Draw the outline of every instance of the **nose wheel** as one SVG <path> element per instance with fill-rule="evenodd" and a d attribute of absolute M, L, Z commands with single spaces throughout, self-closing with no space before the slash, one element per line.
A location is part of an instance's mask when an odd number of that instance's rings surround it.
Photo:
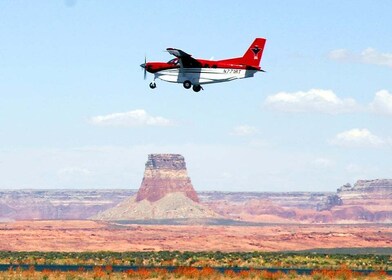
<path fill-rule="evenodd" d="M 155 89 L 156 87 L 156 83 L 155 82 L 151 82 L 149 85 L 149 86 L 151 89 Z"/>

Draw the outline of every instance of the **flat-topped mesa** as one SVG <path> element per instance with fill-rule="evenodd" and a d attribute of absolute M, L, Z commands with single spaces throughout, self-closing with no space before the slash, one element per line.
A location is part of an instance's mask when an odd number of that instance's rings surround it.
<path fill-rule="evenodd" d="M 196 202 L 200 201 L 193 187 L 190 179 L 188 176 L 184 157 L 178 154 L 149 154 L 145 167 L 144 177 L 136 197 L 137 202 L 146 199 L 151 202 L 158 201 L 166 195 L 170 193 L 180 192 L 185 194 L 189 198 Z"/>
<path fill-rule="evenodd" d="M 390 196 L 392 189 L 392 179 L 377 179 L 373 180 L 358 180 L 352 187 L 350 184 L 346 184 L 336 190 L 338 194 L 341 198 L 366 197 L 373 197 L 373 198 L 377 197 L 381 199 L 386 199 L 391 198 Z"/>

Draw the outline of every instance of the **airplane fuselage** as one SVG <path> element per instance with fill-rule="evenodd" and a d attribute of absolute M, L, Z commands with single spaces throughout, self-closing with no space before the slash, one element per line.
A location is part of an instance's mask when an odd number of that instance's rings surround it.
<path fill-rule="evenodd" d="M 169 69 L 161 70 L 154 73 L 155 78 L 158 78 L 164 81 L 175 83 L 183 83 L 188 80 L 193 84 L 198 84 L 200 85 L 214 83 L 231 81 L 237 79 L 253 77 L 257 70 L 236 69 L 230 68 L 173 68 Z"/>

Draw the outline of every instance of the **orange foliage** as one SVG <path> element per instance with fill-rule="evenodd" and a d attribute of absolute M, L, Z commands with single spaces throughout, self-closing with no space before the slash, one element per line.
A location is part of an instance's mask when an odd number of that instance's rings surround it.
<path fill-rule="evenodd" d="M 343 280 L 348 280 L 353 278 L 353 273 L 349 268 L 348 270 L 347 266 L 343 265 L 339 270 L 335 271 L 335 274 L 336 278 Z"/>
<path fill-rule="evenodd" d="M 279 271 L 277 272 L 270 272 L 266 270 L 263 270 L 261 273 L 261 279 L 272 280 L 276 280 L 282 278 L 284 275 L 285 274 Z"/>
<path fill-rule="evenodd" d="M 319 270 L 314 270 L 311 274 L 311 276 L 315 279 L 336 279 L 347 280 L 354 279 L 360 276 L 361 274 L 357 272 L 355 272 L 348 268 L 347 266 L 343 265 L 340 269 L 336 270 L 327 269 Z"/>
<path fill-rule="evenodd" d="M 45 279 L 49 278 L 49 277 L 52 272 L 51 270 L 45 269 L 42 271 L 42 274 L 43 278 L 47 278 Z"/>
<path fill-rule="evenodd" d="M 378 279 L 386 279 L 388 275 L 387 274 L 385 271 L 376 271 L 378 272 L 373 272 L 368 275 L 370 277 Z"/>
<path fill-rule="evenodd" d="M 94 279 L 98 279 L 103 277 L 104 275 L 105 277 L 105 271 L 103 271 L 102 267 L 98 266 L 96 267 L 94 267 L 93 271 L 93 275 Z"/>
<path fill-rule="evenodd" d="M 200 271 L 199 273 L 201 278 L 204 279 L 202 278 L 210 277 L 215 274 L 215 270 L 213 268 L 209 267 L 203 267 Z"/>
<path fill-rule="evenodd" d="M 180 267 L 176 269 L 175 268 L 174 273 L 179 275 L 182 276 L 189 278 L 198 278 L 199 276 L 199 270 L 197 268 L 193 267 Z"/>
<path fill-rule="evenodd" d="M 226 270 L 224 273 L 225 276 L 231 278 L 233 278 L 237 276 L 237 274 L 232 270 Z"/>
<path fill-rule="evenodd" d="M 168 274 L 168 273 L 167 269 L 161 268 L 154 268 L 153 270 L 153 274 L 157 275 L 155 276 L 161 276 L 159 277 L 166 278 Z"/>
<path fill-rule="evenodd" d="M 151 274 L 151 271 L 147 269 L 143 268 L 136 270 L 136 274 L 138 278 L 145 279 L 146 279 L 150 278 Z"/>
<path fill-rule="evenodd" d="M 250 274 L 250 272 L 246 270 L 241 270 L 243 271 L 240 271 L 237 275 L 242 278 L 245 279 L 249 278 Z"/>
<path fill-rule="evenodd" d="M 105 268 L 105 270 L 109 275 L 112 271 L 113 273 L 113 269 L 112 265 L 106 265 Z"/>

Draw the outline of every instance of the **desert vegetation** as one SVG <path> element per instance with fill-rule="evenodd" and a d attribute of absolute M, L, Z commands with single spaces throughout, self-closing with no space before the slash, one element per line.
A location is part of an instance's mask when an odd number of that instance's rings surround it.
<path fill-rule="evenodd" d="M 199 267 L 218 267 L 279 268 L 331 269 L 338 269 L 343 266 L 353 270 L 392 270 L 392 257 L 388 255 L 364 254 L 353 255 L 349 254 L 330 254 L 296 253 L 256 252 L 191 252 L 169 251 L 147 252 L 14 252 L 2 251 L 0 254 L 0 264 L 29 265 L 85 265 L 104 266 L 108 265 L 115 266 L 147 266 L 162 267 L 166 266 Z"/>
<path fill-rule="evenodd" d="M 386 272 L 392 270 L 392 257 L 388 255 L 369 255 L 294 253 L 237 252 L 224 253 L 220 252 L 187 252 L 171 251 L 149 252 L 88 252 L 76 253 L 54 252 L 9 252 L 1 251 L 0 256 L 0 264 L 14 265 L 6 271 L 0 272 L 0 279 L 63 279 L 67 280 L 78 279 L 212 279 L 316 279 L 320 280 L 335 279 L 392 279 Z M 64 271 L 57 266 L 72 265 L 77 267 L 71 271 Z M 373 270 L 369 273 L 364 273 L 357 270 Z M 306 270 L 301 272 L 300 268 Z M 275 268 L 269 271 L 268 268 Z"/>
<path fill-rule="evenodd" d="M 286 280 L 291 279 L 314 280 L 320 280 L 339 279 L 343 280 L 356 279 L 360 280 L 371 279 L 392 279 L 392 277 L 381 271 L 365 275 L 358 273 L 344 267 L 337 270 L 325 270 L 315 271 L 308 275 L 300 275 L 294 270 L 287 273 L 279 272 L 271 272 L 264 270 L 249 270 L 236 272 L 235 270 L 226 270 L 222 272 L 210 267 L 205 267 L 200 269 L 193 267 L 179 267 L 172 271 L 161 268 L 149 268 L 151 269 L 142 268 L 135 270 L 130 270 L 123 272 L 114 272 L 112 266 L 97 267 L 90 271 L 86 271 L 82 269 L 67 272 L 47 270 L 39 271 L 35 271 L 33 265 L 29 269 L 23 270 L 19 268 L 15 269 L 10 269 L 4 272 L 0 272 L 0 279 L 4 279 L 11 280 L 15 279 L 22 280 L 27 279 L 31 280 L 46 279 L 44 280 L 55 279 L 65 280 L 88 279 L 101 280 L 108 279 L 114 280 L 129 279 L 155 279 L 159 280 L 184 279 L 235 279 Z"/>

